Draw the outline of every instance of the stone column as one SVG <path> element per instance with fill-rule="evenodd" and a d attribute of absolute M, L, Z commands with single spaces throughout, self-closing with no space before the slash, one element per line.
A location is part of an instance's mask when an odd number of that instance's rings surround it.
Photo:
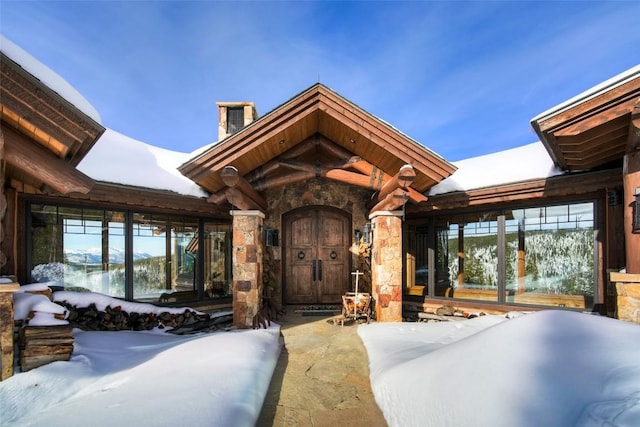
<path fill-rule="evenodd" d="M 263 250 L 262 239 L 263 223 L 265 216 L 261 211 L 251 210 L 236 210 L 230 212 L 233 218 L 233 323 L 235 328 L 252 328 L 254 319 L 259 310 L 262 296 L 262 274 Z"/>
<path fill-rule="evenodd" d="M 402 282 L 403 278 L 402 235 L 402 211 L 381 211 L 370 214 L 373 230 L 371 271 L 372 279 L 372 296 L 375 301 L 376 321 L 381 322 L 402 322 Z"/>
<path fill-rule="evenodd" d="M 640 325 L 640 274 L 618 273 L 610 272 L 610 281 L 615 287 L 616 306 L 615 317 L 620 320 L 638 324 Z"/>
<path fill-rule="evenodd" d="M 14 316 L 13 293 L 19 289 L 19 284 L 14 282 L 0 283 L 0 381 L 7 379 L 13 375 L 14 347 L 14 341 L 13 337 L 14 331 Z"/>

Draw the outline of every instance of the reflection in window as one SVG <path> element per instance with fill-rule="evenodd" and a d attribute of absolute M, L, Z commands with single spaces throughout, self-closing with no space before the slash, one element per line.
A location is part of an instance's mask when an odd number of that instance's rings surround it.
<path fill-rule="evenodd" d="M 51 282 L 51 285 L 73 289 L 84 289 L 116 297 L 125 297 L 124 264 L 124 212 L 116 211 L 61 207 L 33 204 L 31 210 L 31 280 L 37 282 Z"/>
<path fill-rule="evenodd" d="M 30 207 L 30 253 L 27 261 L 30 266 L 31 282 L 51 282 L 52 286 L 103 293 L 112 297 L 129 298 L 141 301 L 171 303 L 197 300 L 202 294 L 206 298 L 225 297 L 231 295 L 231 226 L 229 222 L 218 223 L 167 215 L 33 204 Z M 199 254 L 200 221 L 204 224 L 204 253 Z M 129 235 L 132 249 L 128 253 L 126 243 Z"/>
<path fill-rule="evenodd" d="M 595 260 L 594 202 L 535 207 L 498 212 L 486 212 L 472 215 L 468 214 L 440 218 L 436 221 L 435 252 L 435 296 L 441 296 L 445 287 L 444 295 L 448 297 L 506 303 L 547 306 L 557 306 L 583 309 L 592 307 L 596 282 L 595 275 Z"/>
<path fill-rule="evenodd" d="M 542 305 L 558 305 L 579 308 L 592 305 L 595 277 L 594 255 L 595 251 L 594 230 L 594 210 L 593 203 L 576 204 L 532 209 L 520 209 L 511 211 L 506 223 L 506 287 L 511 296 L 510 300 L 517 303 L 530 303 Z"/>

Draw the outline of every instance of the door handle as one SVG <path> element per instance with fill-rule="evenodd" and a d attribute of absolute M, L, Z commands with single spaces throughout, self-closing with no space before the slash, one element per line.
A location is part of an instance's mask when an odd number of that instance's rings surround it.
<path fill-rule="evenodd" d="M 322 260 L 318 260 L 318 280 L 321 281 L 322 281 Z"/>
<path fill-rule="evenodd" d="M 313 280 L 315 283 L 316 279 L 317 261 L 313 260 L 312 263 L 312 272 Z"/>

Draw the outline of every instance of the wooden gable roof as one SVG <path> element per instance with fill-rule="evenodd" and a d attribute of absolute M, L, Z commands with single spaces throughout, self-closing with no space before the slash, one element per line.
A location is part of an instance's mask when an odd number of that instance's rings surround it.
<path fill-rule="evenodd" d="M 64 194 L 71 192 L 87 193 L 95 182 L 75 168 L 105 130 L 103 126 L 93 120 L 3 53 L 0 53 L 0 71 L 1 75 L 0 96 L 0 109 L 5 152 L 4 157 L 7 166 L 6 173 L 8 179 L 14 179 L 40 189 L 47 187 Z"/>
<path fill-rule="evenodd" d="M 579 96 L 532 119 L 531 124 L 557 165 L 565 170 L 572 171 L 592 170 L 619 162 L 626 153 L 640 149 L 640 65 L 586 92 Z"/>
<path fill-rule="evenodd" d="M 254 190 L 261 191 L 254 175 L 285 169 L 299 176 L 323 176 L 361 183 L 365 180 L 380 180 L 380 185 L 371 187 L 379 190 L 382 185 L 393 178 L 397 181 L 400 169 L 406 165 L 412 166 L 416 174 L 412 178 L 412 191 L 421 193 L 455 172 L 455 167 L 436 154 L 381 120 L 375 117 L 321 84 L 316 84 L 183 165 L 179 168 L 182 173 L 215 195 L 226 188 L 225 176 L 231 167 L 238 177 L 248 181 Z M 347 169 L 356 169 L 353 173 Z"/>

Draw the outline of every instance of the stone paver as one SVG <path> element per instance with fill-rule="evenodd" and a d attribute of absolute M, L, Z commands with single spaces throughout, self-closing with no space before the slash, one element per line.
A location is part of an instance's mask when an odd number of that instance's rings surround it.
<path fill-rule="evenodd" d="M 257 425 L 261 427 L 276 426 L 310 426 L 314 427 L 344 425 L 352 427 L 374 427 L 387 425 L 381 412 L 375 402 L 369 379 L 369 362 L 366 350 L 357 332 L 357 324 L 347 321 L 344 326 L 334 325 L 330 317 L 314 316 L 303 316 L 290 306 L 279 320 L 284 345 L 271 382 Z"/>

